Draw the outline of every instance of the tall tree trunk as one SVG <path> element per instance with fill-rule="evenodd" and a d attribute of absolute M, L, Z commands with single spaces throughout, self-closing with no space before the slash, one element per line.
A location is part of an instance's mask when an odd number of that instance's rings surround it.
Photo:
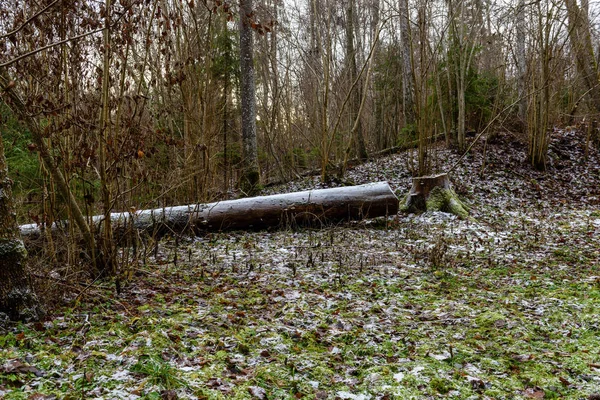
<path fill-rule="evenodd" d="M 448 9 L 450 16 L 450 20 L 454 43 L 456 88 L 458 114 L 456 124 L 457 131 L 456 135 L 458 151 L 463 151 L 466 147 L 466 128 L 465 124 L 466 116 L 466 96 L 468 73 L 471 67 L 476 48 L 476 41 L 482 30 L 477 28 L 481 23 L 482 19 L 481 14 L 481 2 L 475 2 L 475 5 L 471 4 L 469 11 L 473 14 L 469 16 L 467 10 L 466 0 L 458 0 L 458 4 L 448 0 Z"/>
<path fill-rule="evenodd" d="M 257 151 L 256 124 L 256 106 L 255 83 L 255 75 L 253 61 L 253 35 L 251 23 L 252 23 L 252 0 L 240 0 L 240 15 L 239 25 L 240 47 L 241 83 L 242 145 L 243 169 L 240 184 L 240 189 L 249 195 L 255 193 L 258 189 L 259 182 L 260 178 Z"/>
<path fill-rule="evenodd" d="M 101 255 L 96 260 L 96 269 L 103 274 L 116 274 L 116 267 L 110 215 L 112 207 L 111 185 L 108 174 L 109 164 L 107 160 L 107 145 L 110 139 L 111 126 L 110 121 L 109 98 L 111 57 L 110 30 L 111 0 L 106 0 L 105 5 L 106 9 L 105 14 L 105 29 L 103 33 L 103 43 L 102 90 L 101 94 L 102 106 L 100 113 L 99 122 L 100 130 L 98 136 L 98 141 L 99 169 L 103 212 L 105 219 L 100 246 Z M 117 279 L 117 287 L 120 291 L 119 285 Z"/>
<path fill-rule="evenodd" d="M 575 0 L 565 0 L 567 12 L 569 31 L 569 37 L 573 51 L 575 52 L 576 63 L 578 71 L 590 96 L 592 104 L 596 111 L 600 113 L 600 89 L 598 73 L 598 66 L 594 54 L 591 38 L 589 21 L 586 15 L 585 9 L 580 9 Z"/>
<path fill-rule="evenodd" d="M 463 56 L 466 51 L 466 30 L 464 18 L 465 0 L 458 0 L 457 6 L 458 10 L 454 10 L 452 5 L 449 10 L 452 16 L 452 25 L 454 29 L 455 49 L 457 62 L 455 71 L 456 77 L 457 113 L 457 121 L 456 125 L 457 129 L 457 145 L 459 152 L 465 148 L 465 111 L 466 106 L 465 102 L 466 82 L 466 67 Z"/>
<path fill-rule="evenodd" d="M 518 117 L 525 122 L 526 118 L 527 103 L 526 96 L 526 60 L 525 39 L 526 35 L 525 2 L 524 0 L 519 0 L 518 6 L 516 12 L 516 57 L 518 80 Z"/>
<path fill-rule="evenodd" d="M 351 96 L 351 102 L 350 109 L 351 117 L 350 127 L 354 126 L 354 121 L 356 121 L 356 129 L 354 129 L 354 135 L 353 139 L 355 143 L 357 155 L 359 159 L 364 160 L 368 158 L 362 124 L 360 118 L 360 114 L 361 92 L 362 86 L 359 82 Z M 354 84 L 358 76 L 356 61 L 356 52 L 354 42 L 354 27 L 355 23 L 354 8 L 354 0 L 348 0 L 346 28 L 346 54 L 350 76 L 350 85 Z"/>
<path fill-rule="evenodd" d="M 431 132 L 431 116 L 429 115 L 428 94 L 428 81 L 430 77 L 429 64 L 430 66 L 430 59 L 428 33 L 428 1 L 424 0 L 419 4 L 418 11 L 418 20 L 417 24 L 419 45 L 418 49 L 419 73 L 416 73 L 415 62 L 412 62 L 413 80 L 415 84 L 415 107 L 416 123 L 418 135 L 418 176 L 425 176 L 429 171 L 429 140 Z"/>
<path fill-rule="evenodd" d="M 317 96 L 319 109 L 318 113 L 320 126 L 319 127 L 321 144 L 321 178 L 323 182 L 327 181 L 329 177 L 330 158 L 331 144 L 329 128 L 329 107 L 331 92 L 330 84 L 331 78 L 331 66 L 333 58 L 333 53 L 332 34 L 331 30 L 332 24 L 332 12 L 331 7 L 326 7 L 327 11 L 324 22 L 318 14 L 322 12 L 323 6 L 320 0 L 312 0 L 313 10 L 316 24 L 316 44 L 319 49 L 317 52 L 320 56 L 318 63 Z M 324 33 L 318 26 L 325 25 Z"/>
<path fill-rule="evenodd" d="M 2 313 L 12 320 L 23 320 L 37 319 L 39 310 L 37 300 L 30 286 L 28 277 L 25 272 L 25 265 L 27 254 L 22 240 L 20 236 L 19 227 L 17 223 L 12 194 L 12 181 L 8 176 L 8 169 L 5 157 L 2 139 L 0 137 L 0 326 L 4 320 Z"/>
<path fill-rule="evenodd" d="M 373 91 L 376 93 L 373 100 L 374 124 L 376 145 L 376 149 L 380 150 L 388 148 L 386 129 L 386 125 L 384 122 L 384 108 L 386 93 L 385 89 L 380 92 L 376 89 Z M 374 43 L 377 39 L 380 20 L 380 0 L 371 0 L 371 12 L 370 43 Z M 379 44 L 375 43 L 375 48 L 373 52 L 373 56 L 375 60 L 379 60 L 381 52 Z"/>
<path fill-rule="evenodd" d="M 415 116 L 413 96 L 414 88 L 412 61 L 411 62 L 412 52 L 412 47 L 409 23 L 410 19 L 408 4 L 408 0 L 399 0 L 400 26 L 399 33 L 399 37 L 401 44 L 402 68 L 402 85 L 404 121 L 405 125 L 415 124 Z"/>
<path fill-rule="evenodd" d="M 538 1 L 537 8 L 539 53 L 537 62 L 539 67 L 532 69 L 532 76 L 531 81 L 533 85 L 528 116 L 528 121 L 527 125 L 529 137 L 529 160 L 534 168 L 545 171 L 549 140 L 548 132 L 550 105 L 550 85 L 549 87 L 551 53 L 550 52 L 550 40 L 551 24 L 545 17 L 548 13 L 541 6 Z"/>
<path fill-rule="evenodd" d="M 462 64 L 463 59 L 461 54 L 459 54 L 459 62 L 456 73 L 457 77 L 457 108 L 458 112 L 457 121 L 457 144 L 459 151 L 463 151 L 466 146 L 465 130 L 466 108 L 465 96 L 466 92 L 466 72 L 463 63 Z"/>

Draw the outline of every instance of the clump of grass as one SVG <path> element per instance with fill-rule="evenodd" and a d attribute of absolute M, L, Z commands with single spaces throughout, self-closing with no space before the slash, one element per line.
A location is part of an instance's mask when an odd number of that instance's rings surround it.
<path fill-rule="evenodd" d="M 454 387 L 451 381 L 447 379 L 443 378 L 439 378 L 437 377 L 432 379 L 430 383 L 430 387 L 441 394 L 446 394 L 450 392 Z"/>
<path fill-rule="evenodd" d="M 140 360 L 132 366 L 131 371 L 135 373 L 141 374 L 146 376 L 150 384 L 156 385 L 162 387 L 167 390 L 170 390 L 179 387 L 184 386 L 184 381 L 177 376 L 177 370 L 174 368 L 167 362 L 156 356 L 146 356 L 145 358 Z"/>

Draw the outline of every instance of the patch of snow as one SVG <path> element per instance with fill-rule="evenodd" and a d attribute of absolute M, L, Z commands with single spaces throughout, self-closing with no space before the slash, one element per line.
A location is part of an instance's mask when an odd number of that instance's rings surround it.
<path fill-rule="evenodd" d="M 369 395 L 358 394 L 358 395 L 349 392 L 343 391 L 338 391 L 336 395 L 342 399 L 363 400 L 367 400 L 371 399 L 371 396 Z"/>
<path fill-rule="evenodd" d="M 116 399 L 127 400 L 133 400 L 138 399 L 141 397 L 140 396 L 133 394 L 126 390 L 122 389 L 116 388 L 105 393 L 103 397 L 104 398 Z"/>
<path fill-rule="evenodd" d="M 421 371 L 425 370 L 425 367 L 421 366 L 416 366 L 411 370 L 411 374 L 412 374 L 416 376 L 417 374 L 418 376 Z"/>
<path fill-rule="evenodd" d="M 112 354 L 108 353 L 110 354 L 106 354 L 106 360 L 111 361 L 121 362 L 123 360 L 123 356 L 117 356 L 119 355 Z"/>
<path fill-rule="evenodd" d="M 300 298 L 301 297 L 301 293 L 299 291 L 295 290 L 287 292 L 285 295 L 284 295 L 287 300 L 295 300 Z"/>
<path fill-rule="evenodd" d="M 451 358 L 451 354 L 448 352 L 444 352 L 440 354 L 430 354 L 431 357 L 437 360 L 442 361 L 447 360 Z"/>
<path fill-rule="evenodd" d="M 110 377 L 115 380 L 121 380 L 119 381 L 125 380 L 129 380 L 129 379 L 131 376 L 128 370 L 118 370 Z"/>
<path fill-rule="evenodd" d="M 272 337 L 263 338 L 260 340 L 260 344 L 265 347 L 279 343 L 282 341 L 282 338 L 278 336 L 276 336 Z"/>
<path fill-rule="evenodd" d="M 404 380 L 405 374 L 403 372 L 399 372 L 395 374 L 394 373 L 393 378 L 398 382 L 402 382 L 403 378 Z"/>
<path fill-rule="evenodd" d="M 464 368 L 464 370 L 470 374 L 475 375 L 483 374 L 482 373 L 482 371 L 478 368 L 472 364 L 466 364 Z"/>
<path fill-rule="evenodd" d="M 275 346 L 274 345 L 274 350 L 275 350 L 281 353 L 285 353 L 289 351 L 289 346 L 285 344 L 281 343 L 280 343 Z"/>

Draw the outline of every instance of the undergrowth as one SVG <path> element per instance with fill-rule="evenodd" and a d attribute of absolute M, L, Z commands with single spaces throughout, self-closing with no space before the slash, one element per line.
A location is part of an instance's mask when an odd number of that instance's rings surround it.
<path fill-rule="evenodd" d="M 501 163 L 502 157 L 488 159 L 485 185 L 467 166 L 458 171 L 460 195 L 472 205 L 474 220 L 462 221 L 442 212 L 395 216 L 385 221 L 367 221 L 319 230 L 209 234 L 195 238 L 165 238 L 149 256 L 130 263 L 131 274 L 119 297 L 115 295 L 113 282 L 57 282 L 69 295 L 43 322 L 15 325 L 0 333 L 0 399 L 145 398 L 258 399 L 425 399 L 429 398 L 488 399 L 548 398 L 591 399 L 600 394 L 600 217 L 593 189 L 570 181 L 567 191 L 557 176 L 552 180 L 535 177 L 545 192 L 529 191 L 529 173 Z M 373 164 L 360 182 L 395 175 L 401 162 L 393 158 Z M 585 201 L 573 201 L 576 193 L 585 193 Z M 474 159 L 470 168 L 481 170 Z"/>

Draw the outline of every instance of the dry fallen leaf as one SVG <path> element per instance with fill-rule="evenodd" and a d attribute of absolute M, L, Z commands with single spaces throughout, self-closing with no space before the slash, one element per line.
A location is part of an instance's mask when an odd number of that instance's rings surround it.
<path fill-rule="evenodd" d="M 546 396 L 544 390 L 538 387 L 534 387 L 536 388 L 529 388 L 525 389 L 524 394 L 525 397 L 528 398 L 538 399 L 542 399 Z"/>
<path fill-rule="evenodd" d="M 266 390 L 261 387 L 256 386 L 252 386 L 248 388 L 248 392 L 255 398 L 260 399 L 266 399 Z"/>
<path fill-rule="evenodd" d="M 559 379 L 561 383 L 562 384 L 567 387 L 571 385 L 571 383 L 566 379 L 560 376 L 559 375 Z"/>

